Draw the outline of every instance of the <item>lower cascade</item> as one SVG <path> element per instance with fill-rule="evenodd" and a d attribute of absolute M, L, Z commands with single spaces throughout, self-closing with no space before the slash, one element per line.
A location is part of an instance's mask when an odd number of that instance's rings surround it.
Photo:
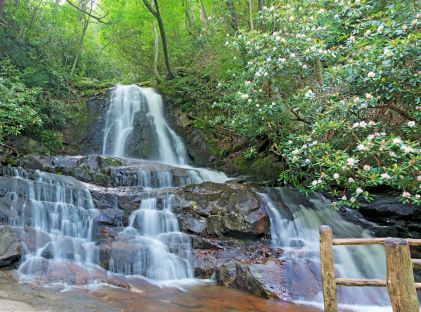
<path fill-rule="evenodd" d="M 200 219 L 193 219 L 190 233 L 182 232 L 174 207 L 182 206 L 175 194 L 180 187 L 208 182 L 223 183 L 229 180 L 224 173 L 189 166 L 186 149 L 181 139 L 168 124 L 164 116 L 162 98 L 153 89 L 119 85 L 113 90 L 104 128 L 102 156 L 80 156 L 46 159 L 41 168 L 48 170 L 59 167 L 62 174 L 49 173 L 39 170 L 3 167 L 0 179 L 0 190 L 5 191 L 0 207 L 5 207 L 5 222 L 13 228 L 22 245 L 24 255 L 17 270 L 22 281 L 35 281 L 46 284 L 83 285 L 102 282 L 111 283 L 113 278 L 138 277 L 155 282 L 194 279 L 194 256 L 191 234 L 200 231 L 208 216 L 217 216 L 218 207 L 210 207 L 211 212 L 200 211 Z M 330 208 L 328 200 L 317 196 L 306 198 L 294 191 L 274 188 L 259 188 L 254 191 L 262 206 L 247 218 L 252 219 L 258 214 L 267 214 L 270 222 L 271 247 L 283 249 L 279 259 L 283 264 L 287 290 L 294 301 L 318 304 L 322 302 L 319 262 L 319 242 L 318 227 L 322 224 L 333 225 L 335 237 L 368 237 L 369 233 L 361 227 L 344 220 L 339 214 Z M 336 268 L 339 277 L 385 278 L 385 268 L 382 247 L 348 247 L 340 246 L 335 249 Z M 389 305 L 385 290 L 352 288 L 344 289 L 339 288 L 339 302 L 349 305 L 382 306 Z M 148 133 L 150 145 L 132 147 L 138 136 L 138 117 L 143 121 L 143 134 Z M 102 207 L 97 194 L 103 187 L 106 198 L 116 195 L 114 206 Z M 135 210 L 121 212 L 126 197 L 138 204 Z M 236 227 L 224 219 L 218 220 L 224 224 L 226 233 L 239 234 Z M 202 204 L 190 201 L 191 209 Z M 202 195 L 213 200 L 214 193 Z M 113 227 L 104 226 L 112 223 Z M 233 218 L 237 218 L 231 210 Z"/>

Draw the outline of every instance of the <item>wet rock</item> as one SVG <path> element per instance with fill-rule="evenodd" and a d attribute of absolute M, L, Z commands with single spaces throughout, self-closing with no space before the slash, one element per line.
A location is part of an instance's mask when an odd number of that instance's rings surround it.
<path fill-rule="evenodd" d="M 287 290 L 283 288 L 284 282 L 282 274 L 281 265 L 280 261 L 277 259 L 270 259 L 266 262 L 261 264 L 242 264 L 237 262 L 236 267 L 236 273 L 235 284 L 238 288 L 246 290 L 255 295 L 265 298 L 269 298 L 288 299 Z"/>
<path fill-rule="evenodd" d="M 230 261 L 230 262 L 223 264 L 217 271 L 217 284 L 222 286 L 229 287 L 234 287 L 235 285 L 236 276 L 237 270 L 237 265 L 235 261 Z"/>
<path fill-rule="evenodd" d="M 84 132 L 83 132 L 80 144 L 80 152 L 83 154 L 97 154 L 102 153 L 104 131 L 106 119 L 106 114 L 108 110 L 109 104 L 110 94 L 114 88 L 98 93 L 90 97 L 87 103 L 87 115 Z"/>
<path fill-rule="evenodd" d="M 187 184 L 192 182 L 193 169 L 185 169 L 148 161 L 133 159 L 118 158 L 94 155 L 84 156 L 48 156 L 30 155 L 22 158 L 18 161 L 18 165 L 26 169 L 39 170 L 71 176 L 81 181 L 98 185 L 111 187 L 134 186 L 140 186 L 146 181 L 142 181 L 142 177 L 147 176 L 147 183 L 149 187 L 163 187 L 171 185 L 178 186 Z M 161 185 L 164 183 L 169 185 Z"/>
<path fill-rule="evenodd" d="M 206 182 L 198 185 L 188 186 L 181 189 L 176 193 L 175 210 L 180 220 L 181 227 L 183 231 L 193 233 L 206 235 L 210 237 L 224 237 L 224 236 L 257 238 L 269 232 L 269 219 L 257 196 L 248 185 L 242 185 L 233 183 L 219 184 L 210 182 Z"/>
<path fill-rule="evenodd" d="M 19 240 L 14 231 L 11 227 L 7 226 L 0 226 L 0 268 L 15 268 L 19 262 L 22 256 L 22 246 Z"/>
<path fill-rule="evenodd" d="M 195 238 L 193 238 L 194 254 L 194 264 L 195 276 L 201 278 L 210 278 L 215 273 L 218 275 L 221 268 L 228 263 L 234 261 L 240 261 L 246 263 L 256 263 L 263 262 L 267 258 L 266 247 L 262 242 L 254 240 L 244 240 L 231 238 L 219 239 L 207 239 L 206 242 L 208 245 L 195 243 Z"/>

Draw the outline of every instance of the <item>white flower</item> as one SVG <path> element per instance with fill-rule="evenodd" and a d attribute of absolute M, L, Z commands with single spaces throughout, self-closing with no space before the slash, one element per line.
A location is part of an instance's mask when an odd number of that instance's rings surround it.
<path fill-rule="evenodd" d="M 357 150 L 361 151 L 365 151 L 369 149 L 363 144 L 359 144 L 357 147 Z"/>
<path fill-rule="evenodd" d="M 367 30 L 364 35 L 367 36 L 369 36 L 371 34 L 371 30 Z"/>
<path fill-rule="evenodd" d="M 356 200 L 354 197 L 351 197 L 350 200 L 350 202 L 354 203 Z"/>
<path fill-rule="evenodd" d="M 348 40 L 351 42 L 355 42 L 356 40 L 355 36 L 353 36 L 351 35 Z"/>
<path fill-rule="evenodd" d="M 313 182 L 312 180 L 312 185 L 315 186 L 319 183 L 317 182 L 319 181 L 315 180 Z"/>
<path fill-rule="evenodd" d="M 389 179 L 391 178 L 389 174 L 385 173 L 381 174 L 381 179 L 386 179 L 384 180 Z"/>
<path fill-rule="evenodd" d="M 310 98 L 316 97 L 314 96 L 316 95 L 312 90 L 308 90 L 305 95 L 305 97 Z"/>
<path fill-rule="evenodd" d="M 408 192 L 403 192 L 402 195 L 402 197 L 407 199 L 408 198 L 412 195 Z"/>
<path fill-rule="evenodd" d="M 378 26 L 377 31 L 377 32 L 381 32 L 379 33 L 383 32 L 384 28 L 384 27 L 385 26 L 382 25 Z"/>
<path fill-rule="evenodd" d="M 411 127 L 411 128 L 415 126 L 416 124 L 416 122 L 414 121 L 408 121 L 407 125 L 409 126 L 407 127 Z"/>
<path fill-rule="evenodd" d="M 366 99 L 372 99 L 373 97 L 370 93 L 366 93 L 365 95 Z"/>
<path fill-rule="evenodd" d="M 269 56 L 266 60 L 267 62 L 271 62 L 272 60 Z"/>
<path fill-rule="evenodd" d="M 369 126 L 373 126 L 377 124 L 373 121 L 369 121 L 368 124 Z"/>
<path fill-rule="evenodd" d="M 395 152 L 391 151 L 389 152 L 389 156 L 394 157 L 396 157 L 397 156 Z"/>
<path fill-rule="evenodd" d="M 360 123 L 360 127 L 365 128 L 367 125 L 368 124 L 364 121 L 361 121 Z"/>
<path fill-rule="evenodd" d="M 344 194 L 341 198 L 343 200 L 347 200 L 347 198 Z"/>
<path fill-rule="evenodd" d="M 402 143 L 402 140 L 399 138 L 394 138 L 392 142 L 394 143 L 392 144 L 398 144 Z"/>
<path fill-rule="evenodd" d="M 349 179 L 348 177 L 348 182 L 351 183 L 355 182 L 355 181 L 351 176 Z"/>
<path fill-rule="evenodd" d="M 363 168 L 364 171 L 368 171 L 371 170 L 371 166 L 367 165 L 364 165 Z"/>
<path fill-rule="evenodd" d="M 340 175 L 338 173 L 334 173 L 333 176 L 333 178 L 337 180 L 338 178 L 339 180 Z"/>
<path fill-rule="evenodd" d="M 293 142 L 294 141 L 290 140 L 289 139 L 288 144 L 292 144 Z"/>
<path fill-rule="evenodd" d="M 418 175 L 417 177 L 417 181 L 421 182 L 421 175 Z"/>
<path fill-rule="evenodd" d="M 294 21 L 295 17 L 294 19 L 294 16 L 290 16 L 289 19 L 289 21 Z"/>
<path fill-rule="evenodd" d="M 408 29 L 407 25 L 404 24 L 401 26 L 402 30 L 406 31 Z"/>
<path fill-rule="evenodd" d="M 363 193 L 365 191 L 361 188 L 359 186 L 356 190 L 356 192 L 358 195 Z"/>
<path fill-rule="evenodd" d="M 366 138 L 370 141 L 374 139 L 376 137 L 372 134 L 370 135 Z"/>
<path fill-rule="evenodd" d="M 390 57 L 393 56 L 393 52 L 389 49 L 388 48 L 384 48 L 384 54 L 386 57 Z"/>
<path fill-rule="evenodd" d="M 292 154 L 297 155 L 295 154 L 299 154 L 299 150 L 298 149 L 294 149 L 292 152 Z"/>
<path fill-rule="evenodd" d="M 354 128 L 358 128 L 360 126 L 359 122 L 355 123 L 354 123 L 352 127 Z"/>
<path fill-rule="evenodd" d="M 369 78 L 374 78 L 375 77 L 375 73 L 373 72 L 369 72 L 367 76 Z"/>
<path fill-rule="evenodd" d="M 416 194 L 415 197 L 416 199 L 420 199 L 421 196 L 418 194 Z"/>
<path fill-rule="evenodd" d="M 352 158 L 348 158 L 347 161 L 347 165 L 350 166 L 356 165 L 354 164 L 358 161 Z"/>
<path fill-rule="evenodd" d="M 402 145 L 400 148 L 401 151 L 405 153 L 409 153 L 413 151 L 413 150 L 412 148 L 405 145 Z"/>
<path fill-rule="evenodd" d="M 296 56 L 296 54 L 294 53 L 292 53 L 290 54 L 291 58 L 297 57 Z"/>
<path fill-rule="evenodd" d="M 363 103 L 363 105 L 362 103 L 360 107 L 363 109 L 367 108 L 367 104 L 365 103 Z"/>
<path fill-rule="evenodd" d="M 284 58 L 279 58 L 278 61 L 282 63 L 285 63 L 286 61 L 286 59 Z"/>

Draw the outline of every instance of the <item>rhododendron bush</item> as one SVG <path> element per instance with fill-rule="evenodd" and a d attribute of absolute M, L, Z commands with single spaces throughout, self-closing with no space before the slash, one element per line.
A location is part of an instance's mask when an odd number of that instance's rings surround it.
<path fill-rule="evenodd" d="M 272 151 L 283 158 L 287 166 L 279 178 L 280 183 L 294 186 L 304 191 L 327 191 L 336 198 L 334 205 L 338 206 L 345 204 L 357 207 L 360 198 L 370 199 L 370 192 L 379 188 L 398 190 L 402 201 L 420 204 L 421 185 L 420 146 L 420 128 L 421 116 L 420 89 L 421 75 L 420 39 L 421 13 L 413 1 L 273 1 L 273 6 L 265 8 L 260 14 L 259 22 L 263 29 L 242 31 L 226 38 L 225 48 L 235 55 L 232 60 L 234 65 L 229 70 L 230 78 L 220 82 L 217 87 L 221 95 L 221 99 L 212 104 L 214 108 L 225 111 L 224 117 L 214 118 L 211 122 L 226 126 L 253 141 L 265 137 L 270 141 Z"/>

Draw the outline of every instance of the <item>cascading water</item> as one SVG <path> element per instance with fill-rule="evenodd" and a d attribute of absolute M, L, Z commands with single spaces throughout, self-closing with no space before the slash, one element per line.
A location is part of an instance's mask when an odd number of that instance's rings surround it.
<path fill-rule="evenodd" d="M 54 282 L 68 283 L 75 284 L 74 275 L 68 273 L 71 271 L 79 270 L 86 273 L 84 282 L 95 281 L 95 277 L 90 275 L 89 268 L 94 268 L 98 262 L 98 251 L 92 239 L 94 220 L 98 213 L 94 207 L 90 193 L 80 182 L 70 177 L 60 177 L 52 174 L 35 171 L 30 178 L 30 173 L 21 169 L 15 169 L 4 167 L 3 175 L 12 176 L 11 183 L 9 179 L 0 176 L 2 187 L 8 190 L 7 196 L 10 208 L 9 224 L 16 228 L 17 233 L 21 238 L 25 252 L 24 258 L 18 269 L 24 279 L 34 279 L 50 281 L 51 276 L 55 275 Z"/>
<path fill-rule="evenodd" d="M 173 195 L 169 194 L 159 201 L 154 197 L 143 199 L 139 209 L 132 213 L 129 220 L 129 226 L 120 234 L 118 239 L 130 245 L 129 252 L 112 251 L 110 258 L 110 271 L 127 275 L 140 275 L 155 280 L 172 280 L 193 278 L 191 243 L 190 238 L 179 231 L 178 222 L 171 210 Z M 148 124 L 149 132 L 156 140 L 149 146 L 140 146 L 141 151 L 150 151 L 142 154 L 150 160 L 189 169 L 189 177 L 180 182 L 181 186 L 191 183 L 198 183 L 208 180 L 223 182 L 228 179 L 224 174 L 205 169 L 198 169 L 187 166 L 187 152 L 181 139 L 169 126 L 164 115 L 162 97 L 150 88 L 141 88 L 135 85 L 126 86 L 117 85 L 112 95 L 104 132 L 103 149 L 103 154 L 121 157 L 128 156 L 127 151 L 132 143 L 131 138 L 134 131 L 135 117 L 139 111 L 148 117 L 141 119 Z M 171 173 L 167 171 L 158 171 L 154 172 L 157 183 L 153 184 L 151 171 L 139 170 L 138 175 L 138 184 L 146 190 L 154 188 L 169 188 L 174 186 Z"/>
<path fill-rule="evenodd" d="M 117 85 L 112 95 L 109 109 L 107 115 L 104 136 L 102 154 L 120 157 L 128 156 L 127 151 L 127 147 L 130 142 L 130 137 L 134 129 L 136 113 L 140 112 L 149 118 L 144 119 L 152 130 L 153 134 L 156 138 L 156 142 L 150 142 L 150 146 L 145 146 L 144 150 L 151 150 L 148 154 L 144 154 L 150 159 L 168 164 L 177 165 L 186 165 L 187 154 L 183 142 L 169 126 L 164 116 L 162 97 L 150 88 L 141 88 L 135 85 L 123 86 L 125 85 Z"/>
<path fill-rule="evenodd" d="M 296 191 L 279 188 L 275 188 L 258 194 L 266 205 L 266 209 L 270 218 L 272 243 L 275 247 L 281 247 L 284 251 L 282 257 L 288 282 L 288 287 L 294 295 L 293 299 L 296 301 L 317 303 L 321 306 L 323 299 L 321 291 L 319 246 L 319 227 L 323 224 L 331 225 L 335 237 L 370 237 L 369 233 L 361 227 L 345 220 L 330 206 L 330 202 L 321 196 L 314 196 L 306 199 Z M 385 279 L 385 261 L 383 248 L 379 246 L 337 246 L 334 248 L 335 268 L 337 277 Z M 390 303 L 385 289 L 353 287 L 338 287 L 338 300 L 341 305 L 353 311 L 375 311 L 375 306 L 388 306 Z"/>
<path fill-rule="evenodd" d="M 99 213 L 94 207 L 90 192 L 84 185 L 73 178 L 35 171 L 5 168 L 0 180 L 0 186 L 7 191 L 5 198 L 10 209 L 9 223 L 15 227 L 25 250 L 24 258 L 18 269 L 23 279 L 39 280 L 43 283 L 87 284 L 106 280 L 107 276 L 119 275 L 141 277 L 163 284 L 167 281 L 192 279 L 193 275 L 191 241 L 189 236 L 180 232 L 176 216 L 172 211 L 173 201 L 173 187 L 206 181 L 222 183 L 228 179 L 225 174 L 207 169 L 189 167 L 185 145 L 165 121 L 162 98 L 153 89 L 118 85 L 113 91 L 106 119 L 103 141 L 103 154 L 118 157 L 137 157 L 133 178 L 142 199 L 138 208 L 130 214 L 127 227 L 114 235 L 109 244 L 109 250 L 104 250 L 96 245 L 97 238 L 96 219 Z M 282 189 L 266 189 L 259 194 L 270 219 L 272 244 L 285 250 L 282 257 L 286 274 L 287 288 L 293 295 L 293 300 L 320 304 L 322 300 L 319 264 L 318 229 L 321 224 L 331 225 L 336 237 L 365 237 L 369 235 L 359 226 L 343 220 L 339 214 L 329 207 L 329 202 L 320 197 L 306 198 L 294 191 Z M 335 259 L 337 275 L 343 277 L 384 278 L 385 264 L 382 247 L 335 247 Z M 351 305 L 388 306 L 388 298 L 384 290 L 339 287 L 339 302 Z M 117 186 L 132 178 L 119 174 L 117 169 L 113 174 Z M 183 174 L 173 174 L 182 167 Z M 372 312 L 376 310 L 372 307 L 364 310 Z M 361 310 L 352 306 L 349 311 Z M 139 126 L 143 132 L 139 133 Z"/>

